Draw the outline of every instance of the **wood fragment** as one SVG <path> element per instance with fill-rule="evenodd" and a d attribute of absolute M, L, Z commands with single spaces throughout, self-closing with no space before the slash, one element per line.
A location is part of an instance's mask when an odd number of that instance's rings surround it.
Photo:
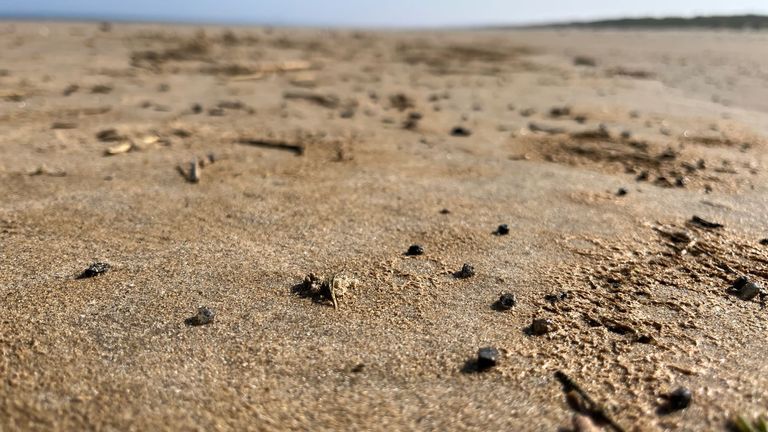
<path fill-rule="evenodd" d="M 278 150 L 282 150 L 292 152 L 299 156 L 303 155 L 305 150 L 304 146 L 289 143 L 282 141 L 276 141 L 264 139 L 258 139 L 242 138 L 237 141 L 241 144 L 244 144 L 259 147 Z"/>

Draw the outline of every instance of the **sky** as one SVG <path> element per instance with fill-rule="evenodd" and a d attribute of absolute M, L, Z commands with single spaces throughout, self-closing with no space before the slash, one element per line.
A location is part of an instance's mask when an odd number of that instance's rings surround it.
<path fill-rule="evenodd" d="M 143 20 L 257 24 L 371 27 L 418 27 L 522 24 L 634 16 L 651 16 L 760 13 L 768 15 L 768 0 L 653 0 L 631 1 L 603 0 L 120 0 L 0 0 L 0 16 L 57 17 L 99 19 Z"/>

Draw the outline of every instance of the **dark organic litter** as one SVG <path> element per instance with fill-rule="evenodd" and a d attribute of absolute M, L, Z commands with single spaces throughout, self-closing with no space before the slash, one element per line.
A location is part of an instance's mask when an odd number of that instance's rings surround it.
<path fill-rule="evenodd" d="M 94 277 L 105 273 L 110 270 L 111 267 L 110 264 L 101 262 L 94 262 L 78 276 L 78 279 L 82 279 Z"/>
<path fill-rule="evenodd" d="M 689 407 L 693 399 L 692 393 L 688 388 L 680 387 L 672 392 L 661 396 L 667 401 L 663 408 L 667 411 L 678 411 Z"/>
<path fill-rule="evenodd" d="M 497 365 L 500 355 L 499 351 L 495 348 L 491 347 L 485 347 L 478 350 L 477 359 L 477 368 L 481 371 L 489 369 Z"/>
<path fill-rule="evenodd" d="M 471 135 L 472 133 L 470 130 L 464 127 L 460 126 L 456 126 L 450 132 L 452 136 L 461 137 L 467 137 Z"/>
<path fill-rule="evenodd" d="M 549 319 L 534 319 L 530 327 L 530 334 L 537 336 L 540 336 L 548 333 L 554 330 L 554 323 Z"/>
<path fill-rule="evenodd" d="M 214 322 L 215 316 L 215 312 L 211 309 L 207 307 L 200 307 L 197 312 L 197 314 L 185 320 L 185 324 L 192 326 L 197 326 L 206 325 Z"/>
<path fill-rule="evenodd" d="M 473 266 L 467 263 L 464 263 L 462 267 L 458 272 L 454 273 L 454 276 L 458 278 L 464 279 L 465 278 L 469 278 L 475 275 L 475 270 Z"/>
<path fill-rule="evenodd" d="M 724 225 L 719 223 L 709 221 L 702 218 L 694 215 L 691 220 L 691 223 L 699 226 L 703 228 L 711 229 L 715 229 L 724 227 Z"/>
<path fill-rule="evenodd" d="M 508 235 L 510 231 L 510 230 L 507 224 L 502 224 L 498 226 L 496 231 L 495 234 L 500 235 Z"/>
<path fill-rule="evenodd" d="M 424 255 L 424 250 L 422 246 L 414 244 L 410 246 L 405 255 L 412 256 Z"/>
<path fill-rule="evenodd" d="M 746 301 L 752 300 L 764 291 L 763 287 L 758 284 L 751 281 L 745 276 L 741 276 L 731 285 L 731 293 L 740 299 Z"/>
<path fill-rule="evenodd" d="M 497 301 L 495 306 L 499 310 L 508 310 L 516 306 L 517 303 L 516 294 L 507 292 L 500 295 L 500 297 Z"/>

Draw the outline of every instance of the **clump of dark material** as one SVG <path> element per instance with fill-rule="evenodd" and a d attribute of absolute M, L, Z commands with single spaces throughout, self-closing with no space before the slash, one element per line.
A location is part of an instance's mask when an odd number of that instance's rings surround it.
<path fill-rule="evenodd" d="M 462 279 L 473 277 L 475 274 L 475 270 L 473 266 L 467 263 L 464 263 L 461 269 L 458 271 L 454 273 L 454 277 Z"/>
<path fill-rule="evenodd" d="M 402 93 L 390 95 L 389 100 L 391 106 L 396 109 L 400 111 L 404 111 L 411 108 L 415 108 L 415 103 L 412 98 Z"/>
<path fill-rule="evenodd" d="M 571 113 L 571 108 L 568 106 L 564 106 L 560 107 L 552 107 L 549 113 L 550 117 L 556 118 L 564 116 L 569 116 Z"/>
<path fill-rule="evenodd" d="M 101 131 L 96 134 L 97 139 L 103 142 L 111 142 L 120 141 L 124 139 L 124 137 L 120 135 L 116 129 L 112 128 L 106 129 Z"/>
<path fill-rule="evenodd" d="M 501 294 L 499 299 L 494 303 L 494 309 L 501 311 L 505 311 L 510 309 L 516 306 L 517 302 L 516 295 L 513 293 L 506 292 Z"/>
<path fill-rule="evenodd" d="M 414 244 L 409 247 L 406 253 L 406 255 L 411 256 L 417 256 L 422 255 L 424 254 L 424 250 L 422 246 L 420 245 Z"/>
<path fill-rule="evenodd" d="M 490 347 L 485 347 L 478 350 L 477 358 L 477 362 L 476 366 L 479 371 L 484 371 L 496 366 L 498 361 L 500 357 L 500 353 L 496 348 Z"/>
<path fill-rule="evenodd" d="M 105 273 L 111 269 L 111 265 L 107 263 L 101 262 L 94 262 L 78 276 L 78 279 L 82 279 L 95 277 Z"/>
<path fill-rule="evenodd" d="M 579 66 L 595 67 L 597 66 L 597 62 L 594 58 L 586 56 L 576 56 L 573 61 L 574 65 Z"/>
<path fill-rule="evenodd" d="M 191 107 L 191 110 L 193 114 L 198 114 L 202 113 L 203 109 L 202 105 L 198 103 L 194 103 Z"/>
<path fill-rule="evenodd" d="M 414 130 L 418 128 L 418 124 L 420 120 L 421 120 L 423 116 L 420 112 L 411 112 L 406 119 L 403 124 L 403 128 L 407 130 Z"/>
<path fill-rule="evenodd" d="M 760 244 L 766 246 L 764 245 L 768 245 L 768 238 L 764 238 L 759 241 Z"/>
<path fill-rule="evenodd" d="M 693 396 L 691 391 L 683 386 L 669 393 L 661 396 L 666 401 L 659 409 L 659 413 L 666 414 L 676 411 L 682 410 L 690 406 L 693 400 Z"/>
<path fill-rule="evenodd" d="M 215 316 L 215 311 L 207 307 L 200 307 L 197 312 L 197 314 L 185 320 L 185 324 L 189 326 L 200 326 L 210 324 L 214 322 Z"/>
<path fill-rule="evenodd" d="M 690 222 L 695 225 L 699 226 L 703 228 L 711 229 L 715 229 L 724 227 L 724 225 L 719 223 L 708 221 L 698 216 L 693 216 Z"/>
<path fill-rule="evenodd" d="M 98 94 L 106 94 L 110 93 L 113 89 L 111 86 L 105 85 L 97 85 L 91 88 L 91 93 Z"/>
<path fill-rule="evenodd" d="M 440 214 L 447 215 L 445 214 L 449 214 L 451 213 L 449 209 L 445 208 L 440 210 Z"/>
<path fill-rule="evenodd" d="M 749 280 L 749 278 L 745 276 L 740 276 L 732 285 L 730 289 L 731 293 L 740 299 L 745 301 L 749 301 L 755 298 L 759 294 L 764 297 L 767 294 L 764 288 L 760 285 Z"/>
<path fill-rule="evenodd" d="M 532 323 L 528 329 L 528 333 L 535 336 L 541 336 L 554 331 L 554 323 L 549 319 L 534 319 Z"/>
<path fill-rule="evenodd" d="M 510 230 L 507 224 L 502 224 L 498 226 L 496 231 L 495 232 L 496 235 L 508 235 L 510 231 Z"/>
<path fill-rule="evenodd" d="M 457 126 L 452 129 L 450 133 L 452 136 L 459 137 L 467 137 L 471 135 L 472 133 L 470 129 L 461 126 Z"/>
<path fill-rule="evenodd" d="M 559 302 L 564 301 L 570 298 L 571 298 L 571 296 L 569 292 L 560 292 L 562 293 L 553 294 L 549 294 L 545 295 L 544 299 L 549 302 L 553 304 Z"/>
<path fill-rule="evenodd" d="M 616 194 L 618 196 L 624 196 L 628 194 L 628 190 L 626 188 L 620 187 L 622 188 L 619 188 Z"/>

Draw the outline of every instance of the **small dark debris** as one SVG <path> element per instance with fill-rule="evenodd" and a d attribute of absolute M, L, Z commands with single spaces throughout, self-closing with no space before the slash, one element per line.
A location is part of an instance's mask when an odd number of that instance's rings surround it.
<path fill-rule="evenodd" d="M 507 292 L 501 294 L 499 299 L 494 303 L 494 309 L 501 311 L 505 311 L 510 309 L 514 307 L 517 303 L 516 295 L 513 293 Z"/>
<path fill-rule="evenodd" d="M 452 136 L 459 137 L 469 137 L 472 133 L 470 129 L 461 126 L 457 126 L 453 128 L 452 129 L 450 133 Z"/>
<path fill-rule="evenodd" d="M 202 113 L 203 109 L 202 105 L 198 103 L 194 103 L 191 107 L 191 110 L 193 114 L 198 114 Z"/>
<path fill-rule="evenodd" d="M 365 364 L 361 363 L 359 363 L 351 369 L 351 372 L 355 373 L 359 373 L 363 372 L 365 368 Z"/>
<path fill-rule="evenodd" d="M 396 109 L 400 111 L 404 111 L 411 108 L 415 108 L 415 103 L 412 98 L 402 93 L 398 93 L 389 96 L 389 101 L 391 106 Z"/>
<path fill-rule="evenodd" d="M 356 109 L 352 107 L 347 107 L 339 112 L 339 117 L 345 119 L 349 119 L 354 117 L 356 113 Z"/>
<path fill-rule="evenodd" d="M 410 112 L 407 118 L 403 124 L 403 128 L 407 130 L 413 130 L 417 128 L 419 122 L 423 117 L 420 112 Z"/>
<path fill-rule="evenodd" d="M 536 336 L 544 335 L 553 331 L 554 329 L 554 324 L 552 320 L 548 319 L 534 319 L 528 330 L 529 334 Z"/>
<path fill-rule="evenodd" d="M 475 274 L 475 270 L 473 266 L 467 263 L 464 263 L 460 271 L 455 272 L 454 275 L 457 278 L 463 279 L 473 277 Z"/>
<path fill-rule="evenodd" d="M 595 67 L 597 66 L 597 62 L 594 58 L 586 56 L 576 56 L 573 60 L 574 65 L 578 66 Z"/>
<path fill-rule="evenodd" d="M 498 361 L 500 357 L 500 353 L 496 348 L 490 347 L 485 347 L 478 350 L 477 359 L 477 366 L 478 370 L 482 371 L 487 370 L 491 368 L 496 366 Z"/>
<path fill-rule="evenodd" d="M 494 234 L 501 236 L 502 235 L 508 235 L 510 231 L 510 230 L 507 224 L 502 224 L 497 227 L 497 229 Z"/>
<path fill-rule="evenodd" d="M 582 124 L 586 123 L 588 119 L 587 116 L 583 115 L 578 115 L 573 118 L 577 123 Z"/>
<path fill-rule="evenodd" d="M 545 125 L 533 122 L 530 122 L 528 126 L 529 130 L 533 132 L 540 132 L 554 135 L 557 134 L 561 134 L 565 133 L 565 129 L 560 127 Z"/>
<path fill-rule="evenodd" d="M 172 130 L 172 134 L 180 138 L 188 138 L 192 136 L 191 132 L 185 129 L 179 128 Z"/>
<path fill-rule="evenodd" d="M 207 307 L 200 307 L 197 312 L 197 314 L 185 320 L 185 324 L 189 326 L 200 326 L 210 324 L 214 322 L 215 316 L 215 311 Z"/>
<path fill-rule="evenodd" d="M 571 113 L 571 108 L 568 106 L 563 106 L 561 107 L 555 107 L 551 108 L 549 113 L 550 117 L 556 118 L 565 116 L 569 116 Z"/>
<path fill-rule="evenodd" d="M 679 176 L 681 177 L 677 177 L 675 181 L 675 186 L 678 187 L 682 188 L 687 186 L 688 182 L 689 183 L 687 178 L 683 176 Z"/>
<path fill-rule="evenodd" d="M 691 391 L 683 386 L 669 393 L 660 396 L 667 401 L 661 406 L 659 408 L 658 412 L 661 414 L 667 414 L 688 408 L 694 399 Z"/>
<path fill-rule="evenodd" d="M 288 151 L 293 153 L 297 156 L 303 155 L 305 150 L 303 146 L 280 141 L 275 141 L 263 139 L 253 139 L 243 138 L 238 141 L 239 143 L 263 148 Z"/>
<path fill-rule="evenodd" d="M 619 188 L 616 194 L 618 196 L 625 196 L 628 194 L 628 190 L 626 188 L 622 187 L 620 188 Z"/>
<path fill-rule="evenodd" d="M 697 225 L 703 228 L 711 229 L 715 229 L 724 227 L 724 225 L 719 223 L 708 221 L 698 216 L 694 215 L 690 222 L 695 225 Z"/>
<path fill-rule="evenodd" d="M 74 93 L 78 91 L 80 87 L 78 86 L 80 85 L 73 84 L 68 86 L 64 89 L 63 94 L 65 96 L 69 96 Z"/>
<path fill-rule="evenodd" d="M 764 238 L 759 241 L 760 246 L 761 245 L 768 245 L 768 238 Z"/>
<path fill-rule="evenodd" d="M 559 302 L 564 301 L 570 298 L 571 298 L 571 296 L 569 292 L 565 292 L 544 295 L 544 299 L 548 302 L 549 302 L 553 304 Z"/>
<path fill-rule="evenodd" d="M 446 208 L 443 209 L 441 209 L 439 213 L 444 215 L 449 214 L 452 212 L 448 209 Z"/>
<path fill-rule="evenodd" d="M 51 127 L 53 129 L 74 129 L 78 127 L 77 123 L 71 122 L 54 122 Z"/>
<path fill-rule="evenodd" d="M 216 107 L 208 110 L 208 115 L 211 116 L 223 116 L 226 114 L 225 113 L 224 109 L 217 107 Z"/>
<path fill-rule="evenodd" d="M 745 276 L 740 276 L 733 283 L 730 289 L 731 293 L 740 299 L 746 301 L 750 301 L 764 291 L 762 286 L 749 280 L 749 278 Z"/>
<path fill-rule="evenodd" d="M 91 88 L 91 93 L 96 94 L 106 94 L 111 93 L 113 89 L 114 88 L 108 85 L 97 85 Z"/>
<path fill-rule="evenodd" d="M 104 142 L 109 142 L 120 141 L 125 138 L 119 134 L 117 130 L 112 128 L 113 129 L 106 129 L 101 131 L 96 134 L 97 140 Z"/>
<path fill-rule="evenodd" d="M 638 335 L 637 339 L 636 340 L 637 343 L 647 344 L 651 344 L 654 342 L 654 338 L 652 336 L 643 334 L 644 335 Z"/>
<path fill-rule="evenodd" d="M 166 83 L 162 83 L 158 85 L 157 91 L 160 92 L 168 92 L 170 89 L 170 85 Z"/>
<path fill-rule="evenodd" d="M 422 255 L 424 254 L 424 250 L 422 246 L 415 244 L 409 247 L 405 255 L 412 256 L 417 256 Z"/>
<path fill-rule="evenodd" d="M 648 181 L 649 177 L 649 172 L 647 171 L 642 171 L 637 175 L 636 180 L 637 181 Z"/>
<path fill-rule="evenodd" d="M 570 377 L 562 371 L 555 371 L 555 378 L 561 383 L 563 391 L 570 407 L 579 413 L 589 416 L 596 424 L 604 424 L 610 427 L 614 432 L 623 432 L 626 430 L 612 419 L 604 407 L 599 404 L 579 385 Z"/>
<path fill-rule="evenodd" d="M 523 117 L 529 117 L 535 114 L 536 112 L 537 111 L 533 108 L 527 108 L 520 111 L 520 115 Z"/>
<path fill-rule="evenodd" d="M 95 277 L 105 273 L 111 269 L 111 265 L 107 263 L 101 262 L 94 262 L 78 276 L 78 279 L 82 279 Z"/>
<path fill-rule="evenodd" d="M 297 295 L 304 298 L 309 298 L 318 303 L 324 302 L 328 300 L 332 300 L 332 296 L 330 286 L 327 281 L 311 272 L 305 277 L 303 281 L 292 288 L 292 291 Z"/>
<path fill-rule="evenodd" d="M 110 32 L 112 29 L 112 24 L 109 22 L 104 21 L 99 24 L 99 30 L 102 32 Z"/>

